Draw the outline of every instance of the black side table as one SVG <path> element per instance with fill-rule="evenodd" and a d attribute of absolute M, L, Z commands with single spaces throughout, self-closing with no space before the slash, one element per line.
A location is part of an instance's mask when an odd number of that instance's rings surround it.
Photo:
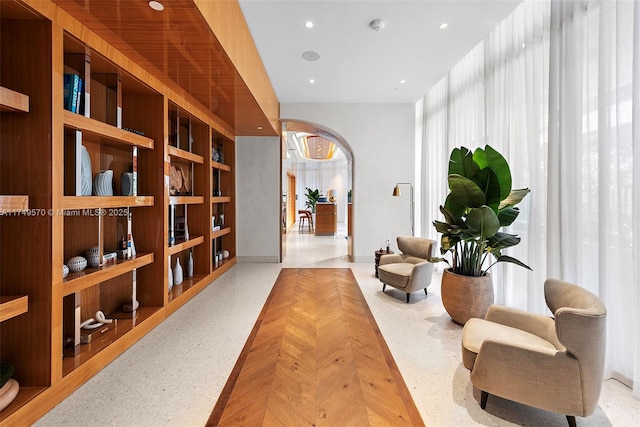
<path fill-rule="evenodd" d="M 380 249 L 382 250 L 377 250 L 375 253 L 375 277 L 378 278 L 378 269 L 380 258 L 383 255 L 389 254 L 393 254 L 394 252 L 390 250 L 389 251 Z"/>

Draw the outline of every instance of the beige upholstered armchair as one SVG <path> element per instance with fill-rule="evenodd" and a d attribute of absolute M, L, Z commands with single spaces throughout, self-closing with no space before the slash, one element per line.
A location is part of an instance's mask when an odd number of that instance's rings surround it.
<path fill-rule="evenodd" d="M 433 240 L 415 237 L 399 236 L 397 239 L 397 245 L 402 254 L 390 254 L 381 256 L 378 271 L 379 280 L 383 283 L 383 293 L 387 285 L 388 285 L 405 292 L 407 303 L 410 301 L 410 294 L 415 291 L 424 289 L 425 295 L 427 292 L 427 288 L 431 283 L 433 264 L 427 260 L 433 256 L 435 245 Z"/>
<path fill-rule="evenodd" d="M 490 307 L 484 319 L 469 319 L 463 330 L 462 347 L 463 365 L 472 371 L 470 376 L 472 384 L 481 391 L 481 407 L 485 409 L 489 394 L 557 413 L 566 414 L 569 425 L 575 426 L 575 416 L 589 416 L 595 411 L 600 394 L 604 367 L 606 308 L 597 297 L 585 289 L 570 283 L 549 278 L 545 283 L 544 289 L 546 302 L 554 316 L 550 317 L 496 305 Z"/>

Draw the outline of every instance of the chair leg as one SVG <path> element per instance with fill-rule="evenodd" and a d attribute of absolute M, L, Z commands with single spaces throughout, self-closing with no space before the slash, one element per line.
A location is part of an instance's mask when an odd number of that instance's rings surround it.
<path fill-rule="evenodd" d="M 384 292 L 386 287 L 386 284 L 383 283 L 383 287 L 382 291 Z"/>
<path fill-rule="evenodd" d="M 575 416 L 566 415 L 568 416 L 566 416 L 569 426 L 572 427 L 576 427 L 576 421 Z"/>
<path fill-rule="evenodd" d="M 410 299 L 410 293 L 407 293 L 406 296 L 406 302 L 409 303 Z"/>
<path fill-rule="evenodd" d="M 425 295 L 428 295 L 427 290 L 427 288 L 424 288 Z"/>
<path fill-rule="evenodd" d="M 481 391 L 481 400 L 480 405 L 483 410 L 486 408 L 487 401 L 489 394 L 489 393 L 485 391 Z"/>

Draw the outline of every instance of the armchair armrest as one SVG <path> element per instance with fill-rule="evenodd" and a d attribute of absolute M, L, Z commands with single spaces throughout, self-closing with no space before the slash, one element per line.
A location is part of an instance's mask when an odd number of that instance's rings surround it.
<path fill-rule="evenodd" d="M 485 320 L 501 324 L 525 331 L 538 336 L 552 343 L 555 347 L 561 351 L 566 351 L 565 347 L 560 343 L 556 334 L 554 319 L 540 314 L 532 313 L 519 309 L 493 304 L 489 308 L 485 317 Z"/>
<path fill-rule="evenodd" d="M 394 263 L 399 263 L 404 262 L 403 257 L 399 254 L 387 254 L 381 256 L 379 261 L 379 265 L 382 265 Z"/>
<path fill-rule="evenodd" d="M 581 401 L 581 379 L 578 361 L 566 353 L 532 345 L 518 346 L 505 342 L 486 340 L 480 348 L 471 373 L 471 382 L 479 389 L 494 395 L 525 404 L 552 411 L 566 414 L 584 416 Z"/>

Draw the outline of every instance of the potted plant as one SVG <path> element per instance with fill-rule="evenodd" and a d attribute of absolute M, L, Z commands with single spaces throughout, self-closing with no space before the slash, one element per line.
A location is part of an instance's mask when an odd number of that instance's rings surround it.
<path fill-rule="evenodd" d="M 478 148 L 473 153 L 465 147 L 455 148 L 449 157 L 448 184 L 450 192 L 440 210 L 444 217 L 444 221 L 434 221 L 433 225 L 441 235 L 440 248 L 441 255 L 451 254 L 451 263 L 443 257 L 431 258 L 432 262 L 444 261 L 451 267 L 444 272 L 442 280 L 442 300 L 446 310 L 455 322 L 463 324 L 471 317 L 483 318 L 494 298 L 491 277 L 487 271 L 498 262 L 511 262 L 531 270 L 527 265 L 512 257 L 502 254 L 503 249 L 517 245 L 520 241 L 519 236 L 499 231 L 501 228 L 512 224 L 519 214 L 519 209 L 515 206 L 530 192 L 528 188 L 512 190 L 512 178 L 509 165 L 502 155 L 487 144 L 484 149 Z M 488 260 L 490 254 L 494 259 Z"/>
<path fill-rule="evenodd" d="M 318 189 L 313 190 L 308 187 L 306 187 L 306 195 L 305 193 L 306 198 L 305 207 L 311 211 L 313 213 L 315 213 L 316 209 L 316 204 L 321 196 L 321 195 Z"/>

